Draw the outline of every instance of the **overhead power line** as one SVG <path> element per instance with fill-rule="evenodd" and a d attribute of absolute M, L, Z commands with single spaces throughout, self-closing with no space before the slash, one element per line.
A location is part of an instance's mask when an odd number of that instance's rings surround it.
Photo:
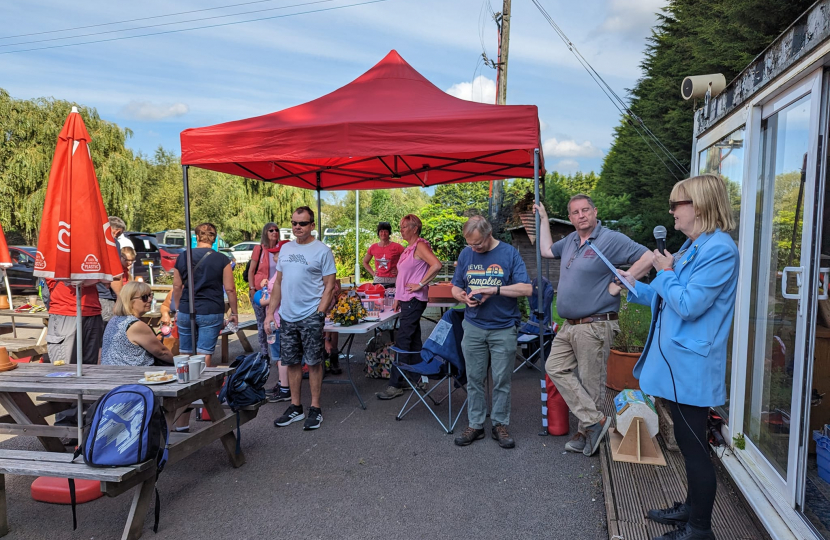
<path fill-rule="evenodd" d="M 0 52 L 0 55 L 60 48 L 138 38 L 176 33 L 197 30 L 221 27 L 275 19 L 291 17 L 299 15 L 318 13 L 390 1 L 388 0 L 367 0 L 362 2 L 298 12 L 287 14 L 237 21 L 200 26 L 189 28 L 170 30 L 127 36 L 122 36 L 104 39 L 92 40 L 73 43 L 54 45 L 9 51 Z M 315 2 L 309 2 L 305 4 L 298 4 L 297 6 L 313 4 L 331 0 L 318 0 Z M 101 34 L 110 33 L 109 31 L 100 33 Z M 183 20 L 181 23 L 188 22 Z"/>
<path fill-rule="evenodd" d="M 276 0 L 255 0 L 252 1 L 209 8 L 200 9 L 161 15 L 142 17 L 119 21 L 81 26 L 71 28 L 45 31 L 22 34 L 7 36 L 0 36 L 0 40 L 39 35 L 72 31 L 98 27 L 142 21 L 189 14 L 208 11 L 218 10 L 255 4 L 271 2 Z"/>
<path fill-rule="evenodd" d="M 313 0 L 313 1 L 290 5 L 222 15 L 218 15 L 193 19 L 161 23 L 135 27 L 80 34 L 69 36 L 58 37 L 4 44 L 0 44 L 0 47 L 10 47 L 38 43 L 71 39 L 96 36 L 117 33 L 182 24 L 212 20 L 277 10 L 289 9 L 292 8 L 324 3 L 329 3 L 336 0 Z"/>
<path fill-rule="evenodd" d="M 680 179 L 669 164 L 673 165 L 683 176 L 687 176 L 690 172 L 657 137 L 646 125 L 640 117 L 633 112 L 625 101 L 621 98 L 584 57 L 542 6 L 538 0 L 531 0 L 536 7 L 589 75 L 598 85 L 603 92 L 611 101 L 620 113 L 643 140 L 647 146 L 659 159 L 675 179 Z"/>

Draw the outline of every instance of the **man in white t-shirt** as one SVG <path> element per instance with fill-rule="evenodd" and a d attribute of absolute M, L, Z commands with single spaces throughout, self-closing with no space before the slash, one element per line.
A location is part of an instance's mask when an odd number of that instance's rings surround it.
<path fill-rule="evenodd" d="M 331 302 L 336 279 L 336 267 L 331 249 L 311 235 L 315 228 L 314 213 L 309 207 L 304 206 L 296 209 L 292 215 L 291 224 L 295 240 L 283 245 L 278 255 L 277 272 L 264 322 L 265 332 L 270 333 L 270 323 L 275 321 L 274 314 L 279 306 L 281 357 L 282 365 L 287 366 L 291 398 L 291 404 L 283 415 L 274 421 L 275 426 L 283 427 L 306 418 L 303 429 L 310 430 L 319 428 L 322 421 L 320 398 L 323 375 L 323 353 L 324 349 L 323 332 L 327 310 Z M 308 365 L 311 400 L 308 417 L 304 415 L 301 400 L 302 366 L 303 361 Z"/>

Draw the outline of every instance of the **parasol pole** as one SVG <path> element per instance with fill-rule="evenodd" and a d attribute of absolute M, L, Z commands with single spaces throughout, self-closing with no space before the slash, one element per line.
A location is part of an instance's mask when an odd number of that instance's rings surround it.
<path fill-rule="evenodd" d="M 8 278 L 7 271 L 5 267 L 3 267 L 4 281 L 7 293 L 9 305 L 9 309 L 13 310 L 14 308 L 13 306 L 12 295 Z"/>
<path fill-rule="evenodd" d="M 317 213 L 317 217 L 318 239 L 322 242 L 324 239 L 324 231 L 322 218 L 321 205 L 321 173 L 317 172 Z"/>
<path fill-rule="evenodd" d="M 361 267 L 360 262 L 359 239 L 359 190 L 355 190 L 356 203 L 355 220 L 355 278 L 354 283 L 355 287 L 360 286 L 360 273 Z"/>
<path fill-rule="evenodd" d="M 82 365 L 83 361 L 82 350 L 82 309 L 81 304 L 82 282 L 76 282 L 76 336 L 75 340 L 76 350 L 76 373 L 79 380 L 82 376 Z M 83 440 L 82 434 L 83 428 L 83 403 L 82 394 L 78 394 L 77 411 L 78 444 L 81 444 Z"/>
<path fill-rule="evenodd" d="M 189 189 L 188 174 L 189 166 L 183 166 L 183 190 L 185 221 L 186 239 L 185 245 L 186 247 L 187 276 L 189 307 L 189 313 L 193 351 L 196 352 L 197 337 L 196 330 L 194 287 L 192 249 L 191 243 L 192 243 L 191 235 Z"/>

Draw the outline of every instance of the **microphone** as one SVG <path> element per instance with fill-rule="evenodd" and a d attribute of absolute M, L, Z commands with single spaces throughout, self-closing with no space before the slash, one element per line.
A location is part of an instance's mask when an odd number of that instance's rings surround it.
<path fill-rule="evenodd" d="M 661 254 L 665 255 L 666 241 L 667 229 L 663 226 L 658 224 L 653 230 L 653 234 L 656 241 L 657 247 Z"/>

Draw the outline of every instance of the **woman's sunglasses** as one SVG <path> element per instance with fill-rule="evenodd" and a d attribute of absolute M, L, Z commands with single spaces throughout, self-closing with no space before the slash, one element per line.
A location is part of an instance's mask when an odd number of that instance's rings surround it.
<path fill-rule="evenodd" d="M 134 299 L 141 299 L 144 303 L 148 302 L 153 298 L 153 294 L 151 293 L 147 293 L 149 294 L 145 294 L 138 297 L 134 297 Z"/>
<path fill-rule="evenodd" d="M 271 233 L 278 232 L 278 229 L 269 229 L 268 232 Z"/>
<path fill-rule="evenodd" d="M 304 227 L 309 225 L 313 223 L 313 221 L 291 221 L 291 225 L 294 226 L 300 226 Z"/>
<path fill-rule="evenodd" d="M 693 201 L 689 200 L 683 200 L 679 201 L 669 201 L 670 211 L 675 211 L 678 206 L 688 205 L 693 204 Z"/>

